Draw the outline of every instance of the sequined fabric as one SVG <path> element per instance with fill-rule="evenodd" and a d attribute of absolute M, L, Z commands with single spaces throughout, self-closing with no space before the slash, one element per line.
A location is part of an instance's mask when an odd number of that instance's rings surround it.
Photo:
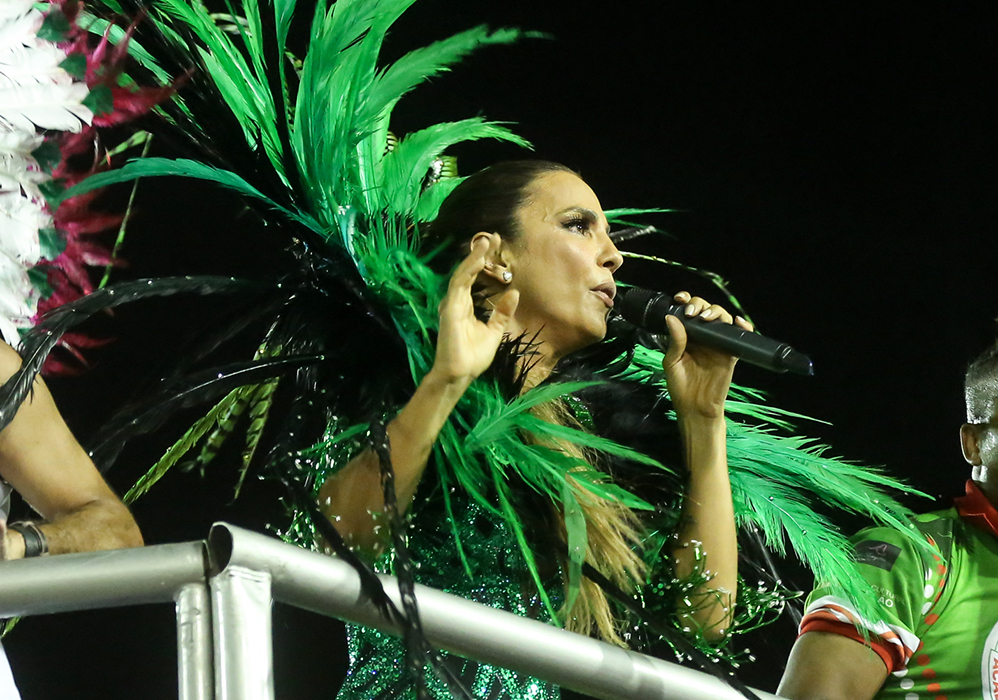
<path fill-rule="evenodd" d="M 417 582 L 490 606 L 546 622 L 551 620 L 535 592 L 523 584 L 529 577 L 512 532 L 501 518 L 458 494 L 452 494 L 452 503 L 454 518 L 471 574 L 466 572 L 456 548 L 451 524 L 445 516 L 439 499 L 430 497 L 415 514 L 409 536 L 409 547 L 417 568 Z M 379 700 L 416 698 L 415 688 L 404 667 L 405 653 L 401 640 L 373 629 L 348 625 L 349 670 L 339 695 L 338 700 Z M 504 669 L 466 660 L 450 654 L 444 654 L 447 663 L 476 699 L 483 700 L 559 700 L 559 688 L 548 683 Z M 449 699 L 451 695 L 442 681 L 428 672 L 425 677 L 432 698 Z M 552 577 L 547 592 L 555 606 L 559 605 L 561 593 L 557 577 Z M 391 557 L 386 555 L 375 567 L 382 572 L 391 571 Z"/>

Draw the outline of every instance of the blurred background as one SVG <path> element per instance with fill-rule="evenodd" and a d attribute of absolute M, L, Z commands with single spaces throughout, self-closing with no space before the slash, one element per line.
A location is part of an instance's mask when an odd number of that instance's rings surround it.
<path fill-rule="evenodd" d="M 957 430 L 963 419 L 962 372 L 967 362 L 994 340 L 998 313 L 996 214 L 995 52 L 996 6 L 986 3 L 937 4 L 881 3 L 858 12 L 827 4 L 651 3 L 633 0 L 604 3 L 510 0 L 500 3 L 422 0 L 400 20 L 386 49 L 389 58 L 478 23 L 545 31 L 552 37 L 484 51 L 400 102 L 392 129 L 400 135 L 438 121 L 480 114 L 508 122 L 534 144 L 537 156 L 565 163 L 583 174 L 606 207 L 667 207 L 675 211 L 646 218 L 667 233 L 634 248 L 722 274 L 761 331 L 812 356 L 817 373 L 811 378 L 771 375 L 744 365 L 735 379 L 767 391 L 775 404 L 822 421 L 801 424 L 801 431 L 827 442 L 835 455 L 883 467 L 940 500 L 959 494 L 970 472 L 959 454 Z M 20 624 L 4 642 L 24 699 L 176 698 L 175 622 L 172 608 L 157 606 L 32 618 Z M 181 273 L 268 274 L 282 249 L 282 236 L 261 226 L 233 196 L 202 184 L 158 179 L 141 182 L 117 280 Z M 84 444 L 114 409 L 156 383 L 195 336 L 224 319 L 225 305 L 191 298 L 130 305 L 92 323 L 91 333 L 113 341 L 90 353 L 90 372 L 49 382 L 67 421 Z M 235 472 L 220 463 L 206 474 L 173 472 L 132 508 L 149 544 L 204 538 L 212 521 L 223 520 L 259 530 L 287 522 L 277 485 L 252 479 L 234 501 Z M 280 699 L 333 698 L 345 664 L 340 624 L 277 605 L 274 619 L 276 684 Z M 743 676 L 759 688 L 774 691 L 795 633 L 792 624 L 780 622 L 749 642 L 758 660 Z M 130 447 L 107 475 L 116 490 L 123 493 L 181 433 L 182 421 Z M 701 279 L 641 262 L 627 261 L 621 277 L 670 292 L 685 288 L 716 300 L 722 297 Z M 523 153 L 512 146 L 478 143 L 456 150 L 462 174 Z M 789 562 L 789 576 L 805 592 L 812 582 Z M 127 197 L 127 187 L 108 195 L 109 206 Z M 171 155 L 171 144 L 155 143 L 154 153 Z M 929 510 L 933 501 L 910 501 L 910 506 Z M 843 521 L 849 531 L 864 523 Z"/>

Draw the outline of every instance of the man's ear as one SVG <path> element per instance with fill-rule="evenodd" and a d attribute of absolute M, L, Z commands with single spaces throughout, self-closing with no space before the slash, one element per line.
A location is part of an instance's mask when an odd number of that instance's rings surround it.
<path fill-rule="evenodd" d="M 960 427 L 960 434 L 963 456 L 968 463 L 974 466 L 981 466 L 982 464 L 978 442 L 980 426 L 966 423 Z"/>
<path fill-rule="evenodd" d="M 481 274 L 493 279 L 505 285 L 511 280 L 507 259 L 507 249 L 499 233 L 479 232 L 474 235 L 469 243 L 469 249 L 474 247 L 477 241 L 484 238 L 488 241 L 489 247 L 485 256 L 485 267 Z"/>

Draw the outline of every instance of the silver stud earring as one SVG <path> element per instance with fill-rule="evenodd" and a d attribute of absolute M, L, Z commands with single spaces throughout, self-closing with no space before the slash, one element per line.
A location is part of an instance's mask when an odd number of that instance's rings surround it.
<path fill-rule="evenodd" d="M 503 271 L 502 275 L 502 279 L 504 283 L 509 283 L 512 279 L 512 273 L 508 271 Z"/>

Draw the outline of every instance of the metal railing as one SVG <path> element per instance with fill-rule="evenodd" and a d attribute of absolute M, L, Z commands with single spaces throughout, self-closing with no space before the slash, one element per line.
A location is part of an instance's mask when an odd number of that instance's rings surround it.
<path fill-rule="evenodd" d="M 180 700 L 274 700 L 271 617 L 274 600 L 320 614 L 395 632 L 362 593 L 357 572 L 344 562 L 288 545 L 274 538 L 222 523 L 214 524 L 206 541 L 4 562 L 0 566 L 0 618 L 155 603 L 176 603 Z M 743 696 L 712 676 L 479 604 L 417 584 L 416 591 L 424 631 L 431 644 L 465 657 L 518 671 L 604 700 L 737 700 Z M 387 594 L 399 603 L 397 583 L 391 577 L 381 577 Z M 760 698 L 776 697 L 759 691 Z"/>

